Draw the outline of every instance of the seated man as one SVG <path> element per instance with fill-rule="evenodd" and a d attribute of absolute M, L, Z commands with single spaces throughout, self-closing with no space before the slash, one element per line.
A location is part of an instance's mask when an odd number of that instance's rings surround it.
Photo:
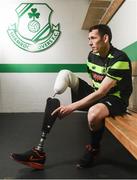
<path fill-rule="evenodd" d="M 72 98 L 72 103 L 68 105 L 62 105 L 55 109 L 51 114 L 51 116 L 57 115 L 59 118 L 63 118 L 71 113 L 76 110 L 88 110 L 87 118 L 90 131 L 91 137 L 90 141 L 85 153 L 81 159 L 77 163 L 76 167 L 82 168 L 89 167 L 93 162 L 100 150 L 100 144 L 104 130 L 104 121 L 105 117 L 110 116 L 121 115 L 125 113 L 128 105 L 129 98 L 131 94 L 132 90 L 131 67 L 131 63 L 127 55 L 123 52 L 113 47 L 111 43 L 112 35 L 110 28 L 107 25 L 101 24 L 93 26 L 89 29 L 89 34 L 88 38 L 91 51 L 88 56 L 87 65 L 87 69 L 92 81 L 91 85 L 88 84 L 73 73 L 68 70 L 64 70 L 60 71 L 55 81 L 54 90 L 56 94 L 60 94 L 64 92 L 68 86 L 71 88 Z M 43 167 L 44 167 L 45 157 L 45 153 L 41 151 L 36 147 L 31 150 L 23 154 L 17 154 L 13 153 L 12 158 L 18 162 L 22 162 L 29 165 L 29 163 L 34 164 L 36 163 Z M 32 154 L 40 161 L 33 160 L 33 162 L 30 158 Z"/>

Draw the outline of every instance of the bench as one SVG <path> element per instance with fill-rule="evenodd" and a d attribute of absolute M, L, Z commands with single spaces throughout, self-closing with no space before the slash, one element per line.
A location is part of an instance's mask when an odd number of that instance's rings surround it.
<path fill-rule="evenodd" d="M 130 101 L 131 103 L 131 107 L 129 108 L 136 111 L 136 113 L 130 110 L 128 110 L 128 114 L 121 116 L 111 117 L 107 117 L 105 120 L 105 125 L 108 130 L 114 135 L 125 148 L 137 159 L 137 61 L 132 61 L 132 76 L 133 86 L 133 90 Z"/>
<path fill-rule="evenodd" d="M 137 113 L 130 111 L 128 111 L 127 114 L 123 115 L 124 116 L 107 117 L 105 120 L 105 126 L 119 141 L 137 160 Z"/>
<path fill-rule="evenodd" d="M 105 126 L 118 140 L 137 160 L 137 113 L 130 110 L 128 110 L 126 115 L 120 116 L 110 117 L 110 116 L 105 118 Z M 84 111 L 75 111 L 76 113 L 80 113 L 85 114 L 88 112 Z"/>

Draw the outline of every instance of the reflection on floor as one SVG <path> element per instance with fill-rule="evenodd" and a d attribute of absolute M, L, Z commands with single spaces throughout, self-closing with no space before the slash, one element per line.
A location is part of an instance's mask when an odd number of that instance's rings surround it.
<path fill-rule="evenodd" d="M 29 149 L 34 146 L 39 142 L 41 126 L 43 117 L 43 113 L 10 113 L 8 114 L 0 114 L 0 152 L 1 156 L 0 161 L 1 162 L 0 169 L 0 179 L 54 179 L 93 179 L 98 179 L 129 178 L 137 178 L 137 162 L 117 140 L 106 130 L 102 143 L 101 153 L 93 167 L 86 169 L 82 169 L 80 170 L 75 167 L 76 161 L 80 158 L 83 153 L 83 149 L 89 138 L 88 134 L 88 130 L 86 118 L 86 114 L 81 114 L 75 113 L 67 117 L 62 120 L 57 119 L 57 120 L 47 138 L 45 148 L 47 154 L 46 168 L 42 171 L 38 171 L 34 170 L 10 160 L 9 156 L 11 152 L 23 152 Z"/>

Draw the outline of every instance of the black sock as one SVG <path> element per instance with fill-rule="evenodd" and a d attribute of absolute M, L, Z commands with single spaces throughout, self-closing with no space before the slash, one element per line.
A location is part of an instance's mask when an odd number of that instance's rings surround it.
<path fill-rule="evenodd" d="M 103 127 L 102 127 L 98 130 L 94 132 L 95 131 L 92 132 L 91 130 L 90 133 L 91 139 L 90 144 L 91 144 L 93 148 L 99 148 L 100 146 L 100 142 L 104 133 L 105 127 L 104 125 Z"/>

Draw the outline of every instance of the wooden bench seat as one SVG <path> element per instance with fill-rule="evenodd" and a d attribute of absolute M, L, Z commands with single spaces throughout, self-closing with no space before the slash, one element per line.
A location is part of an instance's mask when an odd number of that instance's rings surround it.
<path fill-rule="evenodd" d="M 137 159 L 137 113 L 129 111 L 128 112 L 130 113 L 122 116 L 117 116 L 113 118 L 114 117 L 107 117 L 105 120 L 105 125 L 108 130 L 114 135 L 125 148 Z"/>

